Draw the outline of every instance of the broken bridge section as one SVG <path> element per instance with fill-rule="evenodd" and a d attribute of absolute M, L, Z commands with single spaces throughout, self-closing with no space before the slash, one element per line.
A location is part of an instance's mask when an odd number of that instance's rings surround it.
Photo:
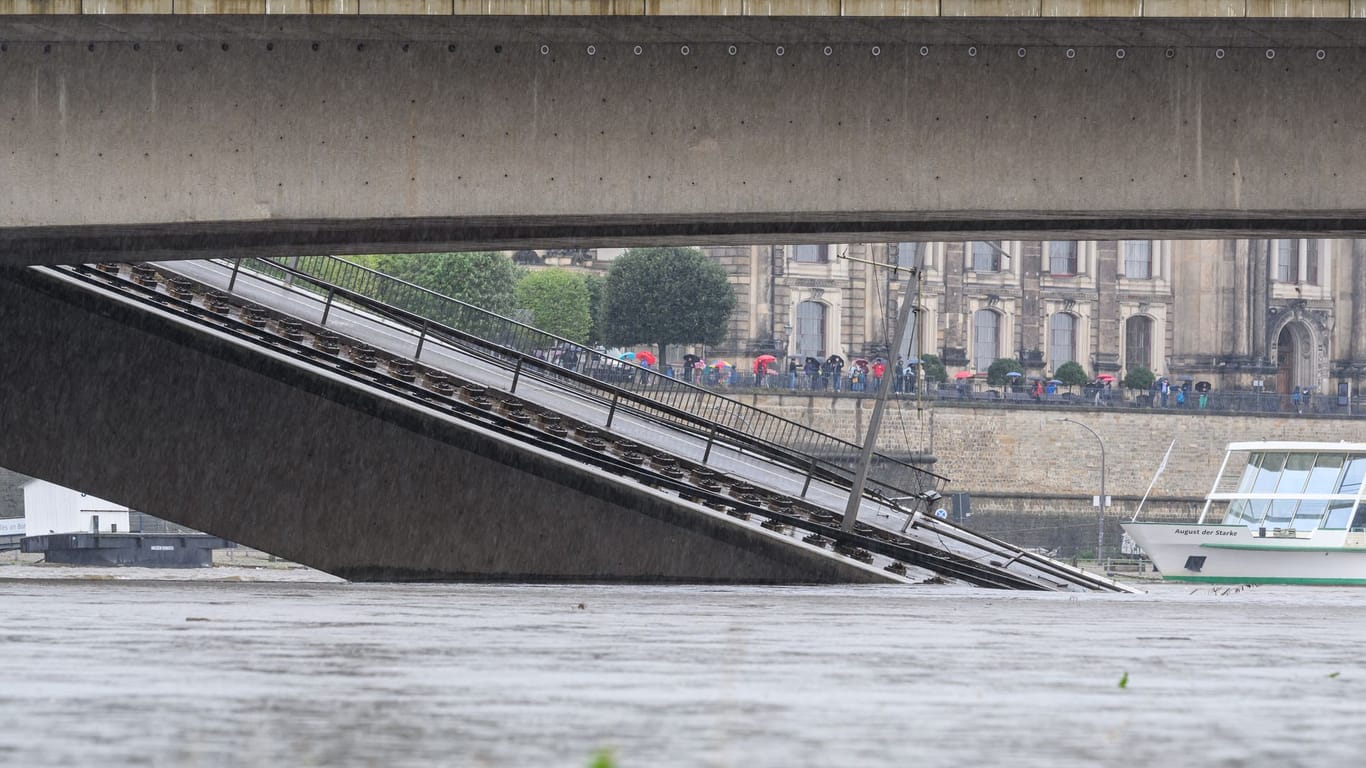
<path fill-rule="evenodd" d="M 394 359 L 380 372 L 372 346 L 341 358 L 337 334 L 251 304 L 224 303 L 220 290 L 186 290 L 186 281 L 139 265 L 126 278 L 89 269 L 11 272 L 4 284 L 5 353 L 34 363 L 3 382 L 7 401 L 25 406 L 5 411 L 0 462 L 354 579 L 705 582 L 748 583 L 907 581 L 935 573 L 987 586 L 1027 589 L 1127 589 L 1107 580 L 916 515 L 876 511 L 852 533 L 842 533 L 817 495 L 780 491 L 783 458 L 778 451 L 750 475 L 729 477 L 721 491 L 723 449 L 752 458 L 754 446 L 716 449 L 711 470 L 687 454 L 626 448 L 621 424 L 612 428 L 615 453 L 603 450 L 607 434 L 579 420 L 570 439 L 565 417 L 506 398 L 495 409 L 493 390 L 467 383 L 456 396 L 451 376 L 427 367 L 417 383 L 417 366 Z M 679 432 L 679 443 L 698 437 L 655 418 L 636 425 Z M 91 332 L 75 333 L 89 311 L 106 319 Z M 841 479 L 825 472 L 816 483 L 824 488 Z M 405 319 L 401 313 L 379 319 L 386 328 Z M 424 321 L 428 344 L 437 345 L 439 335 Z M 279 294 L 308 292 L 298 286 L 279 285 Z M 41 439 L 80 431 L 80 439 Z"/>

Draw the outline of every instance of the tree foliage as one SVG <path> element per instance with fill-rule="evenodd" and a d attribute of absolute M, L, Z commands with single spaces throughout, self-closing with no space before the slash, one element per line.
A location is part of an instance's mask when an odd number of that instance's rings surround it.
<path fill-rule="evenodd" d="M 602 328 L 602 310 L 606 281 L 603 276 L 596 274 L 587 274 L 585 278 L 585 284 L 589 298 L 591 326 L 588 338 L 588 344 L 597 345 L 602 343 L 604 336 Z"/>
<path fill-rule="evenodd" d="M 516 285 L 520 270 L 505 255 L 495 252 L 464 252 L 459 253 L 407 254 L 393 254 L 359 257 L 351 259 L 379 271 L 501 315 L 510 315 L 517 306 Z"/>
<path fill-rule="evenodd" d="M 1090 378 L 1080 364 L 1075 361 L 1069 361 L 1059 366 L 1054 373 L 1055 378 L 1063 382 L 1063 384 L 1070 386 L 1077 386 L 1084 385 L 1090 382 Z"/>
<path fill-rule="evenodd" d="M 1021 363 L 1013 358 L 999 358 L 990 365 L 987 372 L 988 376 L 988 385 L 999 386 L 1011 383 L 1006 375 L 1010 372 L 1024 372 Z"/>
<path fill-rule="evenodd" d="M 663 355 L 665 345 L 697 343 L 716 344 L 723 342 L 736 299 L 723 269 L 694 248 L 647 248 L 628 250 L 613 263 L 607 275 L 602 308 L 602 324 L 605 342 L 613 345 L 658 344 Z"/>
<path fill-rule="evenodd" d="M 516 286 L 516 296 L 520 307 L 530 311 L 532 317 L 531 324 L 538 328 L 578 343 L 584 343 L 588 340 L 592 325 L 589 291 L 582 275 L 562 269 L 546 269 L 527 273 L 521 277 Z"/>
<path fill-rule="evenodd" d="M 946 369 L 940 358 L 936 355 L 932 354 L 925 354 L 921 356 L 921 369 L 924 380 L 928 382 L 941 383 L 946 382 L 948 378 Z"/>
<path fill-rule="evenodd" d="M 1154 373 L 1148 368 L 1142 365 L 1136 365 L 1127 372 L 1122 382 L 1123 386 L 1131 389 L 1148 390 L 1151 386 L 1156 377 Z"/>

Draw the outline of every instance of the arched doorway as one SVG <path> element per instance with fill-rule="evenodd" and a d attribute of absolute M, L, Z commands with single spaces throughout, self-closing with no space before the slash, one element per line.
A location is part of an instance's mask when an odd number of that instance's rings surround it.
<path fill-rule="evenodd" d="M 1293 321 L 1286 324 L 1277 336 L 1276 347 L 1277 376 L 1276 391 L 1280 393 L 1288 393 L 1293 391 L 1295 387 L 1307 388 L 1313 386 L 1313 369 L 1311 357 L 1313 348 L 1312 337 L 1308 328 L 1301 322 Z"/>

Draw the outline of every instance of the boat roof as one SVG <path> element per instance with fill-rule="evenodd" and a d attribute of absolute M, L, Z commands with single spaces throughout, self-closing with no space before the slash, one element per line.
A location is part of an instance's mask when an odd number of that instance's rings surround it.
<path fill-rule="evenodd" d="M 1337 442 L 1317 441 L 1252 441 L 1228 443 L 1227 451 L 1246 451 L 1313 452 L 1333 451 L 1338 452 L 1366 452 L 1366 443 L 1341 441 Z"/>

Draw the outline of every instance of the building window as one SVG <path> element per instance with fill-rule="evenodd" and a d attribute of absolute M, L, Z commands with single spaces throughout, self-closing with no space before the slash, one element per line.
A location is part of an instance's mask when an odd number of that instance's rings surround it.
<path fill-rule="evenodd" d="M 1001 241 L 972 241 L 971 246 L 971 270 L 977 272 L 1001 272 Z"/>
<path fill-rule="evenodd" d="M 1070 276 L 1078 273 L 1078 244 L 1073 241 L 1048 241 L 1046 244 L 1047 254 L 1048 272 L 1054 275 Z"/>
<path fill-rule="evenodd" d="M 798 245 L 793 248 L 793 261 L 800 263 L 827 263 L 827 256 L 828 246 L 824 245 Z"/>
<path fill-rule="evenodd" d="M 973 319 L 973 342 L 972 361 L 975 368 L 980 371 L 986 371 L 995 360 L 999 358 L 1000 315 L 992 310 L 983 309 L 975 312 Z"/>
<path fill-rule="evenodd" d="M 1049 325 L 1049 352 L 1051 368 L 1056 371 L 1062 364 L 1076 360 L 1076 317 L 1066 313 L 1057 313 L 1052 316 Z"/>
<path fill-rule="evenodd" d="M 1131 371 L 1140 366 L 1151 369 L 1152 320 L 1145 316 L 1132 316 L 1125 323 L 1125 365 L 1126 371 Z"/>
<path fill-rule="evenodd" d="M 893 245 L 894 254 L 891 262 L 900 268 L 922 267 L 927 266 L 924 258 L 927 251 L 927 244 L 916 242 L 901 242 Z"/>
<path fill-rule="evenodd" d="M 1274 279 L 1279 282 L 1286 283 L 1292 283 L 1299 282 L 1299 240 L 1273 240 L 1272 244 Z"/>
<path fill-rule="evenodd" d="M 798 304 L 796 310 L 796 345 L 794 353 L 803 358 L 807 356 L 825 358 L 826 340 L 825 334 L 826 322 L 826 308 L 823 303 L 807 300 Z"/>
<path fill-rule="evenodd" d="M 1124 270 L 1124 276 L 1131 279 L 1148 279 L 1152 277 L 1152 240 L 1130 240 L 1122 241 Z"/>

